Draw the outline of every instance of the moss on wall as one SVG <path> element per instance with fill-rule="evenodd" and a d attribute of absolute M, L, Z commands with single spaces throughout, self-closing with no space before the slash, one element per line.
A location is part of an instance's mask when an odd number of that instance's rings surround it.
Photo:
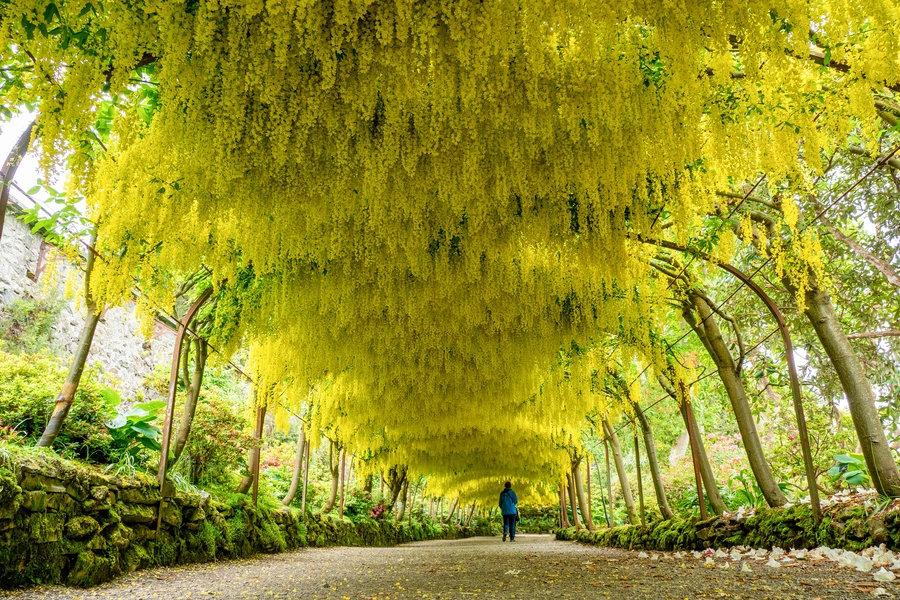
<path fill-rule="evenodd" d="M 577 533 L 573 528 L 556 531 L 557 539 L 572 540 L 595 545 L 632 549 L 668 551 L 675 550 L 699 550 L 707 548 L 726 548 L 738 545 L 756 547 L 811 548 L 825 546 L 857 551 L 870 546 L 884 543 L 893 550 L 900 550 L 900 511 L 883 512 L 869 515 L 863 506 L 833 506 L 826 511 L 820 524 L 815 524 L 809 506 L 799 505 L 781 509 L 761 509 L 748 518 L 716 517 L 705 520 L 679 518 L 651 523 L 645 526 L 623 526 L 610 529 L 599 529 L 593 533 L 583 530 Z"/>
<path fill-rule="evenodd" d="M 274 553 L 305 546 L 358 545 L 388 546 L 415 540 L 459 538 L 485 532 L 449 526 L 370 521 L 354 523 L 329 516 L 308 514 L 304 517 L 297 510 L 254 506 L 247 496 L 236 496 L 223 503 L 207 495 L 173 491 L 164 501 L 161 529 L 156 529 L 161 500 L 158 487 L 151 478 L 122 479 L 60 459 L 56 454 L 37 452 L 26 455 L 5 455 L 5 466 L 0 467 L 0 588 L 10 588 L 41 584 L 63 584 L 81 587 L 93 586 L 137 569 L 245 557 L 261 552 Z"/>

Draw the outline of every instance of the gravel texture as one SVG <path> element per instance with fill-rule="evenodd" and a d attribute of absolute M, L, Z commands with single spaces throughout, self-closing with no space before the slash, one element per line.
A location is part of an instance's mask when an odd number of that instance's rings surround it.
<path fill-rule="evenodd" d="M 228 598 L 378 599 L 425 598 L 607 598 L 638 599 L 733 598 L 766 599 L 801 598 L 816 599 L 874 598 L 877 588 L 884 588 L 886 598 L 896 597 L 896 584 L 875 582 L 871 573 L 862 573 L 827 562 L 796 561 L 778 568 L 765 567 L 765 561 L 747 561 L 752 572 L 741 572 L 742 564 L 719 558 L 711 565 L 686 553 L 679 559 L 671 553 L 656 553 L 657 560 L 639 557 L 637 552 L 584 546 L 569 542 L 555 541 L 551 535 L 519 535 L 515 543 L 502 543 L 499 538 L 472 538 L 464 540 L 423 542 L 390 548 L 347 548 L 308 549 L 276 555 L 264 555 L 253 559 L 141 571 L 89 590 L 55 587 L 0 593 L 0 597 L 30 599 L 69 598 L 73 599 Z"/>

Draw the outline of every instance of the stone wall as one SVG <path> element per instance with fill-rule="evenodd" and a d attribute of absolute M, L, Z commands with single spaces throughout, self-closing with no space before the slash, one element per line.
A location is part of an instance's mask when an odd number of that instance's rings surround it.
<path fill-rule="evenodd" d="M 322 515 L 302 515 L 294 509 L 253 506 L 248 496 L 235 495 L 225 503 L 203 493 L 188 493 L 168 487 L 165 500 L 160 497 L 159 488 L 150 477 L 122 478 L 64 460 L 49 451 L 35 449 L 5 450 L 0 455 L 0 588 L 59 583 L 83 587 L 95 585 L 140 568 L 246 557 L 259 552 L 279 552 L 303 546 L 352 545 L 390 545 L 422 539 L 449 539 L 491 532 L 452 526 L 374 521 L 357 524 Z M 162 523 L 157 531 L 157 518 L 162 504 Z"/>
<path fill-rule="evenodd" d="M 89 359 L 90 363 L 101 362 L 105 371 L 114 378 L 113 384 L 127 400 L 141 388 L 144 380 L 158 364 L 170 364 L 175 332 L 159 324 L 150 340 L 145 340 L 140 332 L 133 302 L 125 306 L 112 308 L 105 312 L 97 328 Z M 67 274 L 74 267 L 65 260 L 52 258 L 51 248 L 40 235 L 32 234 L 29 227 L 17 218 L 22 210 L 12 202 L 8 208 L 0 246 L 0 309 L 16 298 L 39 298 L 55 293 L 62 297 Z M 76 347 L 84 319 L 84 310 L 78 308 L 73 300 L 67 300 L 53 329 L 52 344 L 57 348 L 71 354 Z M 46 279 L 48 259 L 58 261 L 53 268 L 60 274 L 51 285 Z"/>
<path fill-rule="evenodd" d="M 748 517 L 714 517 L 704 520 L 679 518 L 651 523 L 645 526 L 624 526 L 612 528 L 599 528 L 593 533 L 583 530 L 576 533 L 573 528 L 557 530 L 557 539 L 574 540 L 594 545 L 640 550 L 698 550 L 747 546 L 757 548 L 771 548 L 776 546 L 784 548 L 809 549 L 821 546 L 856 551 L 875 545 L 883 544 L 891 550 L 900 550 L 900 511 L 896 507 L 876 513 L 871 508 L 858 504 L 836 504 L 825 509 L 822 522 L 815 524 L 810 506 L 796 505 L 788 508 L 760 509 Z"/>

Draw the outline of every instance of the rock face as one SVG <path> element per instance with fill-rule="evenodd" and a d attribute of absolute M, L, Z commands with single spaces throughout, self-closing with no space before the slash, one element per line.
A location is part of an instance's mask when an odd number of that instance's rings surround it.
<path fill-rule="evenodd" d="M 64 584 L 82 587 L 95 585 L 139 568 L 246 557 L 259 552 L 279 552 L 302 546 L 353 545 L 390 545 L 424 539 L 450 539 L 489 532 L 474 529 L 378 521 L 356 524 L 310 513 L 303 517 L 295 509 L 267 509 L 254 506 L 247 496 L 236 496 L 227 503 L 216 501 L 207 494 L 188 493 L 168 487 L 162 498 L 156 481 L 144 475 L 132 480 L 113 476 L 58 458 L 53 453 L 21 450 L 11 456 L 0 470 L 0 589 L 40 584 Z M 159 530 L 157 526 L 160 507 L 163 511 Z"/>
<path fill-rule="evenodd" d="M 100 362 L 107 373 L 116 379 L 115 386 L 125 398 L 132 397 L 142 386 L 145 379 L 157 364 L 168 364 L 174 345 L 174 332 L 158 324 L 150 340 L 145 340 L 140 330 L 133 302 L 124 306 L 111 308 L 103 315 L 97 329 L 89 358 L 89 363 Z M 0 308 L 19 298 L 40 298 L 56 292 L 62 298 L 67 276 L 78 271 L 62 258 L 54 258 L 50 248 L 39 234 L 32 234 L 29 227 L 15 217 L 22 211 L 12 201 L 7 211 L 0 247 Z M 53 328 L 52 343 L 71 353 L 76 346 L 84 320 L 84 310 L 73 301 L 67 300 Z M 48 278 L 49 271 L 56 271 L 55 282 Z M 152 390 L 146 393 L 151 400 L 154 396 Z"/>

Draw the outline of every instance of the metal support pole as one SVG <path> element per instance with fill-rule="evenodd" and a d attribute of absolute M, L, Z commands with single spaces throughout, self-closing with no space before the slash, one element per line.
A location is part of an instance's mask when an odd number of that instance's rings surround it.
<path fill-rule="evenodd" d="M 191 322 L 202 305 L 212 294 L 212 288 L 207 288 L 191 306 L 178 325 L 174 347 L 171 368 L 161 440 L 160 459 L 158 473 L 158 480 L 160 488 L 160 500 L 157 523 L 157 532 L 160 529 L 165 501 L 165 482 L 167 473 L 172 424 L 173 420 L 181 354 L 185 335 Z"/>
<path fill-rule="evenodd" d="M 2 239 L 3 228 L 9 197 L 9 189 L 13 182 L 18 167 L 27 152 L 35 124 L 33 120 L 21 135 L 7 157 L 0 171 L 0 239 Z"/>

